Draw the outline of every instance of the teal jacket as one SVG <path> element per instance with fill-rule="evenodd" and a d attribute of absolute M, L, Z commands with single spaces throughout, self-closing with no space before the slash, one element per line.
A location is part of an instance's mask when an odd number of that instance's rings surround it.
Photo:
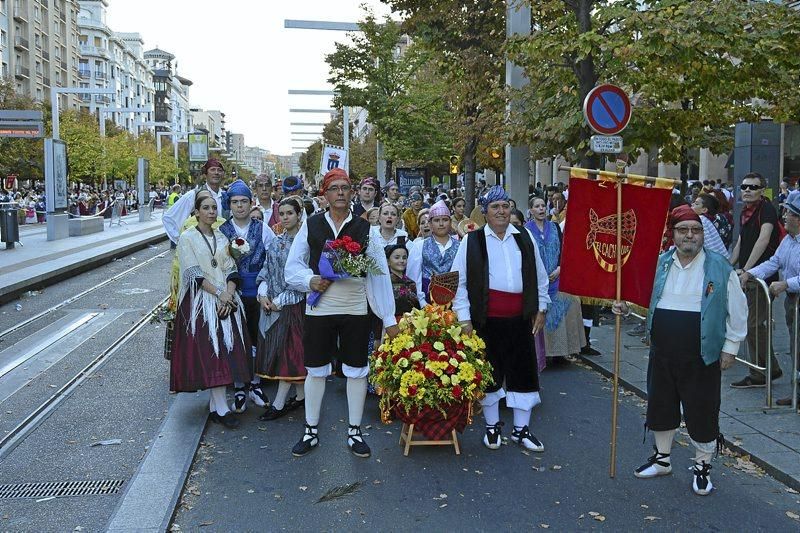
<path fill-rule="evenodd" d="M 733 267 L 722 255 L 704 248 L 705 255 L 704 268 L 703 296 L 701 302 L 701 342 L 700 353 L 705 364 L 710 365 L 719 360 L 721 351 L 726 339 L 726 324 L 728 313 L 728 305 L 727 284 Z M 675 248 L 660 255 L 657 266 L 655 278 L 647 320 L 647 334 L 650 334 L 654 312 L 662 294 L 668 274 L 672 264 Z"/>

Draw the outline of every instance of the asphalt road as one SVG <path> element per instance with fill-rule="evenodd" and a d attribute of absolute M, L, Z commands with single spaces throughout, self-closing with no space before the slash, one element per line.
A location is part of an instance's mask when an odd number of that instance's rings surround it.
<path fill-rule="evenodd" d="M 531 429 L 547 447 L 543 454 L 528 453 L 512 443 L 492 452 L 481 445 L 483 422 L 480 417 L 463 433 L 461 457 L 446 447 L 413 448 L 409 457 L 404 457 L 398 444 L 400 424 L 382 425 L 374 396 L 369 398 L 364 422 L 373 454 L 368 460 L 353 457 L 345 446 L 346 408 L 344 380 L 332 380 L 328 383 L 320 428 L 321 446 L 305 458 L 292 458 L 290 448 L 302 435 L 302 411 L 277 421 L 259 422 L 257 409 L 249 409 L 239 430 L 226 431 L 217 425 L 208 425 L 173 524 L 173 530 L 234 531 L 320 531 L 343 530 L 439 531 L 528 530 L 536 528 L 560 530 L 592 529 L 627 530 L 798 531 L 800 523 L 786 513 L 800 514 L 800 497 L 776 481 L 755 471 L 748 473 L 750 465 L 729 456 L 718 458 L 711 476 L 718 489 L 707 498 L 696 496 L 691 490 L 691 449 L 685 436 L 673 452 L 674 475 L 652 480 L 637 480 L 632 473 L 651 453 L 650 442 L 642 444 L 644 402 L 630 395 L 623 395 L 619 415 L 617 478 L 609 479 L 610 382 L 579 364 L 547 368 L 542 377 L 544 404 L 536 409 Z M 359 481 L 359 491 L 334 500 L 316 503 L 329 489 Z M 508 435 L 512 412 L 501 411 Z"/>

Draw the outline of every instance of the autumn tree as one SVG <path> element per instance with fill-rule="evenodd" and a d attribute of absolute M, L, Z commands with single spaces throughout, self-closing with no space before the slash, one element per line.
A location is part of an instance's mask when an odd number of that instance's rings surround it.
<path fill-rule="evenodd" d="M 8 138 L 0 136 L 0 175 L 16 174 L 21 179 L 43 179 L 43 143 L 41 139 Z M 29 97 L 17 94 L 12 81 L 8 79 L 0 78 L 0 110 L 26 110 L 43 111 L 42 105 Z"/>
<path fill-rule="evenodd" d="M 429 51 L 445 84 L 444 98 L 451 119 L 443 125 L 454 136 L 454 144 L 462 153 L 465 181 L 465 193 L 467 204 L 473 206 L 476 164 L 481 142 L 488 131 L 504 118 L 504 102 L 500 94 L 505 82 L 504 55 L 506 3 L 502 0 L 442 0 L 434 2 L 427 0 L 382 0 L 404 17 L 403 30 L 413 36 L 416 45 L 422 45 Z"/>
<path fill-rule="evenodd" d="M 732 0 L 666 0 L 643 3 L 638 0 L 548 0 L 532 3 L 532 35 L 508 43 L 509 58 L 523 67 L 531 82 L 515 96 L 525 100 L 520 112 L 512 115 L 508 135 L 512 142 L 530 142 L 532 157 L 563 156 L 594 167 L 598 162 L 587 149 L 591 133 L 582 117 L 582 101 L 598 82 L 614 82 L 633 95 L 634 113 L 625 135 L 626 150 L 634 159 L 640 151 L 659 147 L 661 160 L 682 164 L 682 177 L 686 179 L 689 148 L 708 148 L 715 153 L 726 153 L 732 146 L 732 125 L 740 121 L 759 121 L 764 114 L 780 121 L 797 116 L 800 100 L 796 88 L 800 70 L 800 13 L 776 3 Z"/>

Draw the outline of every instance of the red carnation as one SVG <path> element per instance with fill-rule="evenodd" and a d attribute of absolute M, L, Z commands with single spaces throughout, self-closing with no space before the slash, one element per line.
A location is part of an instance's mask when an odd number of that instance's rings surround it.
<path fill-rule="evenodd" d="M 430 379 L 434 378 L 435 374 L 431 371 L 427 369 L 423 370 L 423 374 L 424 374 L 426 379 Z"/>
<path fill-rule="evenodd" d="M 463 391 L 460 385 L 455 385 L 452 390 L 453 397 L 457 399 L 461 397 Z"/>
<path fill-rule="evenodd" d="M 347 251 L 348 252 L 352 254 L 356 254 L 360 252 L 361 250 L 361 246 L 359 243 L 355 242 L 349 242 L 344 245 L 344 247 Z"/>
<path fill-rule="evenodd" d="M 241 246 L 242 246 L 245 244 L 245 240 L 243 238 L 239 237 L 235 239 L 235 241 L 236 245 Z"/>
<path fill-rule="evenodd" d="M 409 397 L 410 396 L 415 396 L 417 392 L 418 389 L 416 385 L 410 385 L 408 388 Z"/>
<path fill-rule="evenodd" d="M 446 368 L 445 373 L 448 374 L 452 374 L 456 372 L 456 368 L 454 366 L 450 365 Z"/>
<path fill-rule="evenodd" d="M 352 239 L 350 236 L 346 235 L 339 239 L 345 243 L 349 243 L 354 241 Z"/>

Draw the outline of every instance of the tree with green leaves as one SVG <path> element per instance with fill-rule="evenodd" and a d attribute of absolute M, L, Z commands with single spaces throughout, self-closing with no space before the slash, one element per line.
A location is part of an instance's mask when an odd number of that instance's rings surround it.
<path fill-rule="evenodd" d="M 504 101 L 501 93 L 505 82 L 505 61 L 504 54 L 506 4 L 501 0 L 442 0 L 434 2 L 427 0 L 382 0 L 404 17 L 403 29 L 414 38 L 415 45 L 421 45 L 429 52 L 444 82 L 444 97 L 451 119 L 444 125 L 454 138 L 454 146 L 460 148 L 464 168 L 466 200 L 469 206 L 474 204 L 475 173 L 478 155 L 486 134 L 504 120 Z"/>
<path fill-rule="evenodd" d="M 708 148 L 715 153 L 725 153 L 732 148 L 732 125 L 740 121 L 757 121 L 766 115 L 780 121 L 797 116 L 800 104 L 796 81 L 800 76 L 800 13 L 777 3 L 730 0 L 666 0 L 643 3 L 637 0 L 546 0 L 532 4 L 533 34 L 513 40 L 508 45 L 509 58 L 523 67 L 531 83 L 515 95 L 526 102 L 519 112 L 512 114 L 507 134 L 512 142 L 530 142 L 532 156 L 538 159 L 560 154 L 583 165 L 597 166 L 598 161 L 588 150 L 588 140 L 591 134 L 582 117 L 582 101 L 598 82 L 617 83 L 633 96 L 634 110 L 632 120 L 625 132 L 625 149 L 634 159 L 640 151 L 658 147 L 662 161 L 682 164 L 682 177 L 686 179 L 689 148 Z"/>
<path fill-rule="evenodd" d="M 9 138 L 0 138 L 0 174 L 4 175 L 15 174 L 21 179 L 43 179 L 43 141 L 39 139 Z M 42 105 L 29 97 L 17 94 L 12 81 L 8 79 L 0 78 L 0 110 L 26 110 L 43 111 Z"/>

